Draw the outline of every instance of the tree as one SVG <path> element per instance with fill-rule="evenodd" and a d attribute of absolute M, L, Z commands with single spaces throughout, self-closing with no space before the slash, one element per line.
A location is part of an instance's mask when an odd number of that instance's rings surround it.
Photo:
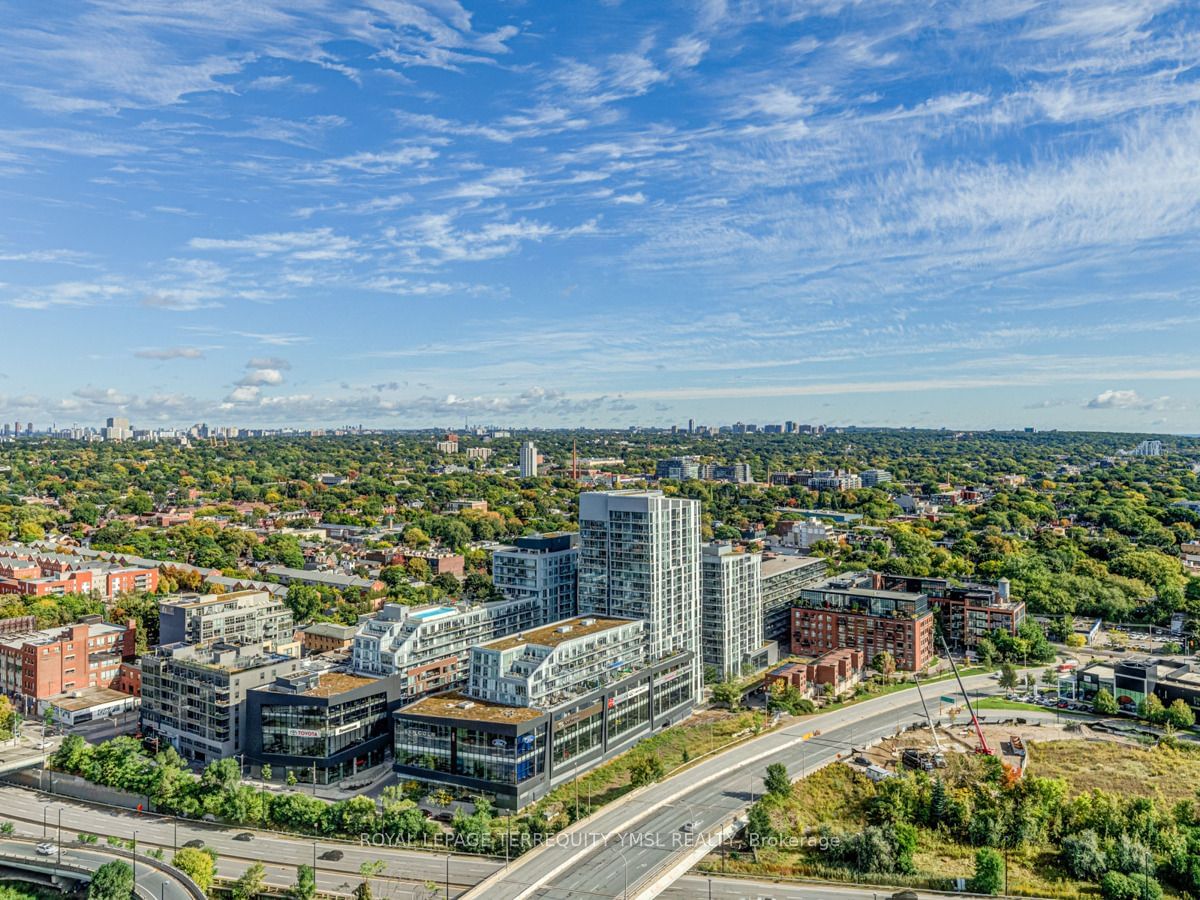
<path fill-rule="evenodd" d="M 253 900 L 263 891 L 265 882 L 265 868 L 262 863 L 256 862 L 243 873 L 230 887 L 231 900 Z"/>
<path fill-rule="evenodd" d="M 1148 694 L 1138 705 L 1138 715 L 1152 724 L 1163 724 L 1166 720 L 1166 711 L 1160 699 L 1155 694 Z"/>
<path fill-rule="evenodd" d="M 1101 688 L 1097 693 L 1093 699 L 1093 709 L 1097 714 L 1110 716 L 1118 714 L 1119 708 L 1117 702 L 1111 693 L 1105 688 Z"/>
<path fill-rule="evenodd" d="M 1167 709 L 1165 715 L 1166 721 L 1175 728 L 1180 729 L 1190 728 L 1196 723 L 1195 714 L 1183 699 L 1177 697 Z"/>
<path fill-rule="evenodd" d="M 1101 893 L 1104 900 L 1161 900 L 1163 890 L 1156 880 L 1144 874 L 1125 875 L 1115 871 L 1111 871 L 1104 875 L 1101 881 Z"/>
<path fill-rule="evenodd" d="M 981 847 L 976 854 L 974 875 L 970 880 L 968 887 L 971 892 L 991 895 L 1000 893 L 1003 886 L 1003 860 L 999 852 L 989 847 Z"/>
<path fill-rule="evenodd" d="M 928 824 L 934 828 L 945 820 L 948 809 L 948 797 L 944 781 L 940 777 L 935 780 L 931 790 L 929 806 Z"/>
<path fill-rule="evenodd" d="M 634 761 L 630 766 L 630 782 L 636 788 L 657 781 L 665 775 L 665 768 L 659 757 L 654 755 L 645 755 Z"/>
<path fill-rule="evenodd" d="M 102 865 L 97 869 L 88 888 L 88 900 L 130 900 L 134 889 L 134 873 L 132 867 L 122 860 L 113 860 Z"/>
<path fill-rule="evenodd" d="M 1061 856 L 1067 871 L 1077 878 L 1089 881 L 1098 881 L 1108 869 L 1107 858 L 1097 833 L 1091 829 L 1086 829 L 1075 834 L 1064 836 L 1061 842 Z"/>
<path fill-rule="evenodd" d="M 887 650 L 877 654 L 872 658 L 871 665 L 884 678 L 885 682 L 890 682 L 892 676 L 896 670 L 896 663 L 893 655 Z"/>
<path fill-rule="evenodd" d="M 297 870 L 297 879 L 294 885 L 288 890 L 288 896 L 293 900 L 314 900 L 317 893 L 316 877 L 313 867 L 306 865 L 300 865 Z"/>
<path fill-rule="evenodd" d="M 263 764 L 260 768 L 260 777 L 264 782 L 272 780 L 273 771 L 270 764 Z"/>
<path fill-rule="evenodd" d="M 792 782 L 788 775 L 786 766 L 782 763 L 773 763 L 767 766 L 764 782 L 764 787 L 768 794 L 782 798 L 790 796 L 792 789 Z"/>
<path fill-rule="evenodd" d="M 211 889 L 215 873 L 215 863 L 212 856 L 201 849 L 185 847 L 175 853 L 172 859 L 172 865 L 186 874 L 207 894 Z"/>
<path fill-rule="evenodd" d="M 1006 662 L 1001 667 L 999 679 L 999 685 L 1007 690 L 1014 690 L 1018 684 L 1018 674 L 1016 668 L 1012 663 Z"/>
<path fill-rule="evenodd" d="M 746 830 L 751 846 L 755 848 L 769 846 L 775 835 L 775 831 L 771 823 L 769 812 L 761 800 L 751 805 L 747 818 Z"/>
<path fill-rule="evenodd" d="M 723 681 L 711 687 L 711 695 L 714 702 L 725 706 L 731 710 L 736 710 L 740 704 L 741 692 L 736 683 L 731 681 Z"/>
<path fill-rule="evenodd" d="M 354 900 L 372 900 L 373 896 L 369 880 L 364 879 L 355 889 L 353 893 Z"/>

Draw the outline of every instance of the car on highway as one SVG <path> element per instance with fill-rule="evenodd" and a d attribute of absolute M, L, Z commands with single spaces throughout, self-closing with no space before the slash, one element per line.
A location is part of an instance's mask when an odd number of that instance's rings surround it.
<path fill-rule="evenodd" d="M 253 833 L 249 832 L 244 832 L 237 834 L 234 838 L 234 840 L 244 842 L 252 841 L 254 837 Z"/>
<path fill-rule="evenodd" d="M 344 855 L 342 851 L 334 849 L 333 850 L 329 850 L 320 855 L 320 859 L 328 861 L 340 861 Z"/>
<path fill-rule="evenodd" d="M 203 840 L 199 839 L 193 839 L 186 842 L 182 847 L 196 849 L 202 849 L 205 845 Z"/>
<path fill-rule="evenodd" d="M 59 851 L 55 844 L 47 842 L 37 844 L 36 849 L 36 854 L 44 856 L 53 856 Z"/>
<path fill-rule="evenodd" d="M 698 830 L 701 824 L 699 820 L 693 820 L 686 822 L 682 825 L 680 830 L 686 833 L 692 833 Z"/>

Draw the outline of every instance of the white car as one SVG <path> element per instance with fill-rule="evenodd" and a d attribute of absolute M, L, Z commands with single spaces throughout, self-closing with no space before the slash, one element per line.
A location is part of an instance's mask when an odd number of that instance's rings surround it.
<path fill-rule="evenodd" d="M 53 843 L 45 842 L 43 843 L 39 843 L 36 847 L 36 854 L 44 856 L 53 856 L 58 852 L 58 848 Z"/>
<path fill-rule="evenodd" d="M 697 820 L 693 820 L 684 823 L 681 827 L 682 832 L 691 833 L 699 829 L 701 823 Z"/>

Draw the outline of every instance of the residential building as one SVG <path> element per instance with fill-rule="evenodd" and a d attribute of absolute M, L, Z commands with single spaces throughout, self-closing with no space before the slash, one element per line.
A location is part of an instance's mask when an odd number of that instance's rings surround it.
<path fill-rule="evenodd" d="M 698 696 L 702 686 L 700 571 L 700 501 L 665 496 L 661 491 L 621 490 L 583 493 L 579 498 L 580 532 L 579 581 L 579 611 L 581 615 L 643 619 L 647 621 L 650 659 L 664 659 L 686 650 L 691 653 L 693 696 Z"/>
<path fill-rule="evenodd" d="M 874 487 L 894 481 L 894 476 L 888 469 L 869 469 L 860 473 L 859 476 L 862 487 Z"/>
<path fill-rule="evenodd" d="M 292 611 L 281 600 L 264 591 L 246 590 L 226 594 L 210 595 L 187 594 L 168 598 L 159 602 L 159 642 L 165 644 L 218 641 L 229 643 L 291 642 L 294 630 Z"/>
<path fill-rule="evenodd" d="M 782 555 L 764 552 L 760 566 L 761 591 L 763 612 L 762 640 L 776 642 L 780 647 L 789 648 L 791 644 L 791 608 L 799 602 L 802 589 L 823 580 L 828 565 L 825 558 Z"/>
<path fill-rule="evenodd" d="M 467 460 L 477 460 L 481 462 L 488 462 L 495 451 L 491 448 L 487 447 L 468 447 L 465 452 Z"/>
<path fill-rule="evenodd" d="M 70 626 L 6 633 L 0 640 L 0 687 L 19 707 L 28 711 L 35 709 L 39 703 L 61 695 L 92 688 L 112 688 L 119 678 L 122 661 L 133 659 L 136 653 L 136 629 L 132 620 L 125 625 L 104 622 L 99 616 L 90 616 Z M 19 621 L 29 623 L 23 616 Z"/>
<path fill-rule="evenodd" d="M 748 463 L 734 463 L 729 465 L 711 464 L 704 464 L 698 467 L 698 476 L 701 480 L 722 481 L 743 484 L 753 483 L 751 468 Z"/>
<path fill-rule="evenodd" d="M 450 455 L 458 453 L 459 445 L 457 439 L 448 439 L 435 442 L 435 448 L 437 452 Z"/>
<path fill-rule="evenodd" d="M 538 449 L 532 441 L 525 441 L 521 446 L 519 454 L 519 461 L 520 477 L 527 478 L 537 477 L 538 473 L 539 459 L 540 459 Z"/>
<path fill-rule="evenodd" d="M 856 489 L 862 487 L 861 476 L 837 470 L 814 472 L 809 479 L 807 485 L 810 489 L 818 491 L 825 490 L 840 491 Z"/>
<path fill-rule="evenodd" d="M 104 440 L 109 441 L 123 441 L 132 439 L 133 433 L 128 419 L 121 417 L 109 417 L 106 421 L 106 425 L 101 430 L 101 435 Z"/>
<path fill-rule="evenodd" d="M 315 657 L 303 661 L 293 670 L 277 675 L 272 683 L 248 690 L 246 698 L 245 756 L 250 765 L 270 765 L 275 779 L 283 781 L 289 771 L 302 783 L 329 785 L 384 763 L 392 742 L 391 712 L 399 700 L 399 677 L 380 679 L 356 675 L 335 658 Z"/>
<path fill-rule="evenodd" d="M 386 604 L 378 615 L 363 622 L 352 646 L 352 671 L 370 677 L 400 676 L 399 697 L 406 702 L 426 694 L 459 686 L 466 681 L 469 648 L 503 636 L 543 625 L 540 599 L 534 597 L 474 605 L 409 607 L 397 604 Z"/>
<path fill-rule="evenodd" d="M 684 651 L 656 660 L 647 659 L 644 621 L 583 616 L 471 649 L 470 686 L 465 692 L 449 692 L 426 697 L 395 712 L 395 767 L 399 777 L 443 786 L 461 794 L 484 794 L 494 797 L 497 807 L 519 810 L 555 787 L 630 749 L 639 739 L 688 717 L 693 707 L 691 651 Z"/>
<path fill-rule="evenodd" d="M 718 680 L 734 679 L 762 667 L 755 664 L 764 648 L 762 614 L 761 554 L 737 551 L 729 541 L 717 541 L 703 545 L 701 557 L 702 611 L 702 660 L 705 668 L 714 670 Z"/>
<path fill-rule="evenodd" d="M 883 589 L 882 576 L 877 573 L 857 573 L 837 576 L 801 591 L 800 605 L 792 609 L 792 654 L 812 655 L 842 648 L 860 649 L 869 661 L 882 652 L 890 653 L 899 669 L 914 671 L 924 668 L 934 656 L 933 636 L 934 616 L 929 607 L 929 597 L 924 593 Z"/>
<path fill-rule="evenodd" d="M 1134 456 L 1154 457 L 1161 456 L 1163 451 L 1163 445 L 1161 440 L 1144 440 L 1132 451 Z"/>
<path fill-rule="evenodd" d="M 277 578 L 284 584 L 296 583 L 332 587 L 342 590 L 351 589 L 366 591 L 382 591 L 387 587 L 382 581 L 339 572 L 297 569 L 278 565 L 270 565 L 263 569 L 265 574 Z"/>
<path fill-rule="evenodd" d="M 344 625 L 328 622 L 311 624 L 297 631 L 303 653 L 308 654 L 317 654 L 351 649 L 355 637 L 359 629 L 359 625 Z"/>
<path fill-rule="evenodd" d="M 465 569 L 465 560 L 462 555 L 443 548 L 432 548 L 419 549 L 403 546 L 367 551 L 364 555 L 365 559 L 391 566 L 403 566 L 412 560 L 423 560 L 428 567 L 431 576 L 447 573 L 460 579 L 464 577 Z"/>
<path fill-rule="evenodd" d="M 1015 637 L 1026 618 L 1026 608 L 1024 602 L 1012 600 L 1009 580 L 1001 579 L 995 584 L 974 583 L 955 585 L 947 579 L 913 577 L 884 574 L 881 580 L 886 589 L 924 593 L 937 616 L 941 631 L 952 651 L 957 652 L 975 649 L 980 639 L 1002 629 Z"/>
<path fill-rule="evenodd" d="M 246 698 L 249 690 L 270 684 L 279 676 L 294 671 L 299 664 L 297 659 L 271 652 L 265 645 L 242 644 L 234 645 L 216 642 L 202 645 L 180 644 L 160 645 L 141 659 L 142 683 L 141 729 L 144 736 L 159 745 L 170 744 L 185 758 L 203 763 L 235 756 L 245 750 L 247 734 Z"/>
<path fill-rule="evenodd" d="M 658 479 L 686 480 L 699 478 L 700 465 L 694 457 L 675 457 L 657 461 L 655 474 Z"/>
<path fill-rule="evenodd" d="M 808 662 L 796 662 L 788 663 L 768 673 L 765 680 L 766 688 L 781 690 L 789 686 L 797 689 L 806 697 L 814 698 L 818 696 L 833 698 L 852 692 L 861 681 L 867 664 L 865 654 L 857 649 L 843 648 L 829 651 Z"/>
<path fill-rule="evenodd" d="M 813 517 L 800 521 L 794 522 L 789 530 L 782 538 L 780 542 L 783 546 L 805 551 L 812 549 L 817 544 L 821 542 L 838 543 L 838 535 L 834 527 L 829 522 Z"/>
<path fill-rule="evenodd" d="M 553 622 L 576 615 L 578 603 L 577 590 L 579 547 L 579 534 L 560 532 L 516 538 L 512 546 L 499 547 L 492 554 L 492 584 L 508 599 L 538 598 L 542 608 L 542 622 Z"/>
<path fill-rule="evenodd" d="M 1181 561 L 1185 569 L 1192 575 L 1200 575 L 1200 543 L 1194 542 L 1188 542 L 1182 544 L 1180 548 L 1180 553 Z"/>

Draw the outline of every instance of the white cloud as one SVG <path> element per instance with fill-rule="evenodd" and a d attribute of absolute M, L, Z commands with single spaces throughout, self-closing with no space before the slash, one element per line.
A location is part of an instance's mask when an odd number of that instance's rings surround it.
<path fill-rule="evenodd" d="M 242 376 L 237 383 L 240 386 L 261 386 L 268 385 L 273 386 L 282 384 L 285 380 L 283 374 L 279 370 L 271 368 L 259 368 L 253 369 Z"/>
<path fill-rule="evenodd" d="M 1164 397 L 1152 399 L 1146 399 L 1142 397 L 1134 390 L 1110 390 L 1103 391 L 1086 403 L 1084 408 L 1091 409 L 1119 409 L 1126 410 L 1131 409 L 1142 410 L 1161 409 L 1170 398 Z"/>
<path fill-rule="evenodd" d="M 192 347 L 171 347 L 169 348 L 149 348 L 136 351 L 134 355 L 139 358 L 154 360 L 171 360 L 180 359 L 195 360 L 204 358 L 204 353 L 200 348 Z"/>

